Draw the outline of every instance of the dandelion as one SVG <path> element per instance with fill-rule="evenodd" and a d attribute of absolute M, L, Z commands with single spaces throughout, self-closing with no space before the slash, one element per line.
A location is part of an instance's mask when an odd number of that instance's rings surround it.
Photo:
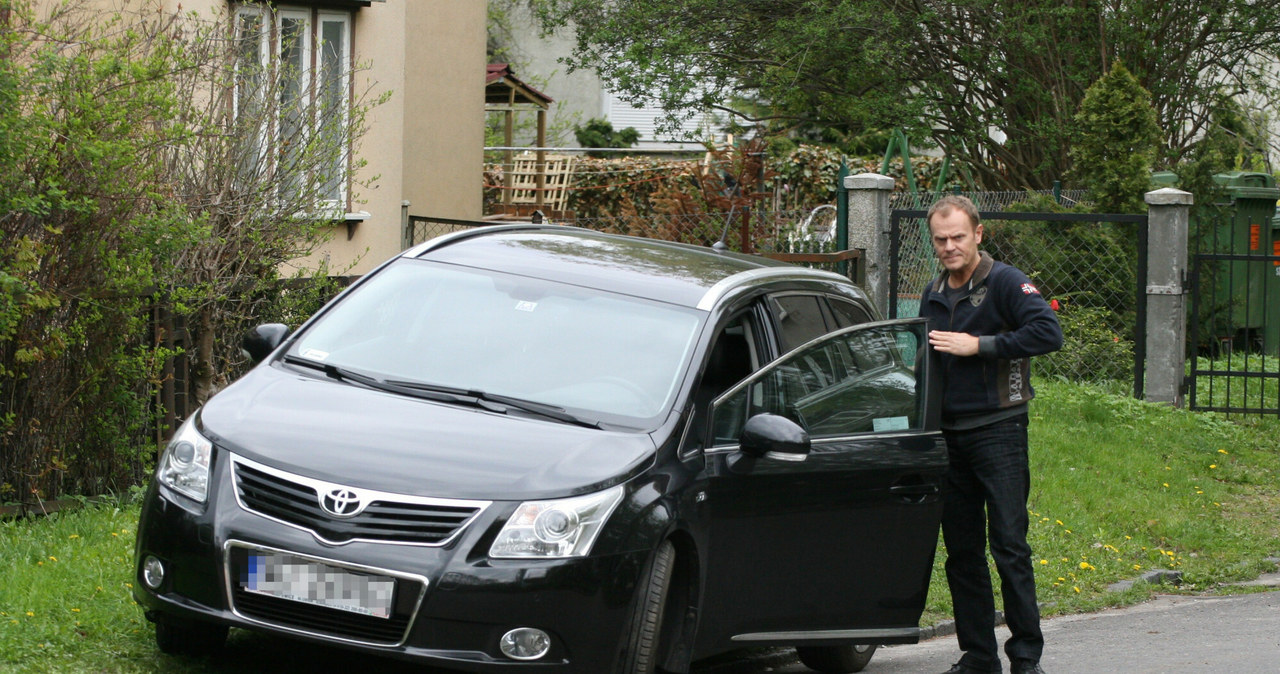
<path fill-rule="evenodd" d="M 81 609 L 79 608 L 72 608 L 71 611 L 75 613 L 77 613 L 81 612 Z"/>
<path fill-rule="evenodd" d="M 1061 582 L 1065 582 L 1066 579 L 1063 577 L 1058 577 L 1057 580 Z"/>
<path fill-rule="evenodd" d="M 1132 568 L 1135 570 L 1139 570 L 1143 567 L 1139 564 L 1134 564 Z"/>
<path fill-rule="evenodd" d="M 1162 483 L 1162 485 L 1164 488 L 1168 488 L 1169 486 L 1169 484 L 1167 483 Z"/>
<path fill-rule="evenodd" d="M 50 556 L 47 558 L 51 561 L 56 562 L 58 561 L 56 557 L 54 556 Z"/>
<path fill-rule="evenodd" d="M 1216 469 L 1217 465 L 1215 464 L 1210 464 L 1209 467 L 1211 469 Z"/>
<path fill-rule="evenodd" d="M 27 611 L 26 614 L 27 617 L 34 617 L 34 615 L 35 615 L 33 611 Z"/>
<path fill-rule="evenodd" d="M 132 589 L 133 587 L 131 583 L 125 583 L 126 588 Z"/>
<path fill-rule="evenodd" d="M 115 537 L 119 535 L 115 532 L 111 532 L 111 534 L 114 538 Z"/>
<path fill-rule="evenodd" d="M 1127 540 L 1131 540 L 1132 538 L 1131 536 L 1127 535 L 1126 535 L 1123 537 Z"/>
<path fill-rule="evenodd" d="M 1080 593 L 1081 591 L 1081 589 L 1077 586 L 1073 586 L 1073 589 L 1075 593 Z"/>
<path fill-rule="evenodd" d="M 42 562 L 44 561 L 37 561 L 37 566 L 41 566 L 42 567 L 44 563 Z"/>
<path fill-rule="evenodd" d="M 72 540 L 77 539 L 80 537 L 78 534 L 71 534 L 68 538 Z"/>
<path fill-rule="evenodd" d="M 1105 544 L 1104 543 L 1103 548 L 1114 552 L 1119 552 L 1117 548 L 1109 544 Z"/>
<path fill-rule="evenodd" d="M 1065 533 L 1069 533 L 1068 534 L 1072 533 L 1072 530 L 1068 529 L 1064 529 Z"/>
<path fill-rule="evenodd" d="M 1218 453 L 1223 454 L 1229 454 L 1229 452 L 1227 450 L 1223 449 L 1217 449 Z"/>
<path fill-rule="evenodd" d="M 1196 490 L 1196 494 L 1201 495 L 1204 493 L 1202 490 Z"/>
<path fill-rule="evenodd" d="M 1055 520 L 1058 525 L 1063 526 L 1064 526 L 1064 523 L 1060 520 Z"/>
<path fill-rule="evenodd" d="M 1045 559 L 1042 559 L 1038 562 L 1042 565 L 1047 565 L 1048 563 L 1049 562 Z"/>
<path fill-rule="evenodd" d="M 1083 561 L 1079 563 L 1079 568 L 1082 570 L 1093 570 L 1096 568 L 1087 562 Z"/>

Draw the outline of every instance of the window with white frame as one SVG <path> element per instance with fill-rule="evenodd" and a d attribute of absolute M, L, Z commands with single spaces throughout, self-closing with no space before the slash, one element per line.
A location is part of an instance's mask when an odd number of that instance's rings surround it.
<path fill-rule="evenodd" d="M 313 7 L 248 3 L 237 6 L 234 17 L 238 59 L 234 90 L 234 105 L 237 119 L 243 121 L 250 141 L 240 162 L 242 172 L 270 172 L 283 177 L 278 183 L 282 202 L 298 196 L 304 188 L 315 191 L 320 202 L 316 207 L 329 214 L 345 212 L 348 202 L 346 172 L 349 149 L 346 132 L 349 122 L 352 13 Z"/>

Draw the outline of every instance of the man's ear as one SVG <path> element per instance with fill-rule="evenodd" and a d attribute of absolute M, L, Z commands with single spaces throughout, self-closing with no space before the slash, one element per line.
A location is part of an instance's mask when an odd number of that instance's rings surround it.
<path fill-rule="evenodd" d="M 974 234 L 975 238 L 975 243 L 981 244 L 982 239 L 983 229 L 983 225 L 980 223 L 976 226 Z"/>

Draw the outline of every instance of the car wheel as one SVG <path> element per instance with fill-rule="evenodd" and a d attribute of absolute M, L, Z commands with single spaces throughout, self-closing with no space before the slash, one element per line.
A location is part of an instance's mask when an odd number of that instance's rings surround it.
<path fill-rule="evenodd" d="M 628 630 L 624 636 L 625 644 L 618 670 L 619 674 L 651 674 L 656 671 L 657 651 L 661 624 L 671 580 L 675 557 L 674 545 L 669 541 L 663 541 L 658 548 L 646 578 L 642 580 L 637 601 Z"/>
<path fill-rule="evenodd" d="M 224 625 L 184 620 L 160 614 L 155 621 L 155 637 L 158 648 L 166 654 L 201 656 L 211 655 L 222 649 L 229 629 Z"/>
<path fill-rule="evenodd" d="M 862 671 L 870 661 L 877 647 L 876 645 L 845 645 L 843 646 L 829 646 L 797 647 L 797 651 L 800 661 L 806 666 L 812 670 L 826 674 L 843 674 Z"/>

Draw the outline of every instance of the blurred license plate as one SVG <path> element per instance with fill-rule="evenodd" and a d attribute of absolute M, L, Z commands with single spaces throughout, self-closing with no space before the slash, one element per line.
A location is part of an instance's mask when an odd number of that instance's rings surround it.
<path fill-rule="evenodd" d="M 390 618 L 396 580 L 390 577 L 354 573 L 311 560 L 283 554 L 254 552 L 248 554 L 246 564 L 241 573 L 240 584 L 245 591 L 380 618 Z"/>

